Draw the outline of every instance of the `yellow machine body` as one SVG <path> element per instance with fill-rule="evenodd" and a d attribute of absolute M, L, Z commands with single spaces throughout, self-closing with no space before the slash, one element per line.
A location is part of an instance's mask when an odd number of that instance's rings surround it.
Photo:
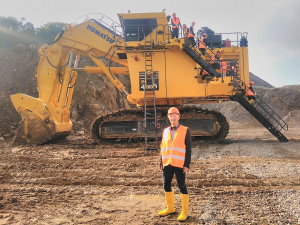
<path fill-rule="evenodd" d="M 21 94 L 12 95 L 11 99 L 16 109 L 21 114 L 22 121 L 15 140 L 20 143 L 42 144 L 55 138 L 68 135 L 72 129 L 72 124 L 70 120 L 70 105 L 77 76 L 77 71 L 86 71 L 93 74 L 97 73 L 106 75 L 120 91 L 126 93 L 128 101 L 141 107 L 145 104 L 144 89 L 147 85 L 145 65 L 146 58 L 150 57 L 146 50 L 147 46 L 151 45 L 151 65 L 157 87 L 155 91 L 156 106 L 167 106 L 202 103 L 217 103 L 230 100 L 230 96 L 237 94 L 233 84 L 233 78 L 229 76 L 223 79 L 211 77 L 202 80 L 199 71 L 199 65 L 183 50 L 186 39 L 172 38 L 168 20 L 165 13 L 129 13 L 125 14 L 118 14 L 121 23 L 120 27 L 114 23 L 110 26 L 103 24 L 101 20 L 89 19 L 80 24 L 69 24 L 56 38 L 50 46 L 44 46 L 38 51 L 41 57 L 36 76 L 38 85 L 39 97 L 35 98 Z M 234 60 L 238 61 L 238 76 L 244 83 L 249 84 L 248 47 L 223 47 L 221 56 L 227 64 Z M 77 68 L 80 56 L 90 57 L 94 62 L 96 67 Z M 124 74 L 130 76 L 131 88 L 131 93 L 127 90 L 114 74 Z M 114 68 L 103 62 L 103 57 L 112 62 L 116 62 L 123 66 Z M 122 29 L 123 33 L 116 32 L 118 28 Z M 211 51 L 216 53 L 220 48 L 216 48 Z M 146 100 L 147 104 L 153 104 L 153 102 Z M 138 32 L 129 32 L 130 28 Z M 143 21 L 148 22 L 147 26 L 143 24 Z M 144 31 L 149 28 L 149 33 Z M 138 21 L 142 21 L 141 26 Z"/>

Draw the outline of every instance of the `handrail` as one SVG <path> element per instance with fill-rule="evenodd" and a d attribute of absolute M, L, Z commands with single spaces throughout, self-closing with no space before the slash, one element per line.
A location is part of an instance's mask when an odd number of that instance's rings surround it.
<path fill-rule="evenodd" d="M 254 103 L 252 105 L 255 109 L 263 115 L 264 115 L 266 119 L 275 127 L 280 130 L 283 129 L 286 131 L 288 130 L 288 126 L 286 122 L 277 114 L 276 113 L 273 109 L 264 102 L 260 97 L 256 95 L 255 97 L 256 99 Z M 235 84 L 243 90 L 244 90 L 244 93 L 242 93 L 244 97 L 245 98 L 244 94 L 246 93 L 246 89 L 247 85 L 238 77 L 235 76 L 236 79 L 234 82 Z M 236 81 L 237 80 L 242 83 L 242 86 Z M 268 119 L 267 117 L 263 114 L 266 114 L 270 116 Z M 273 123 L 271 120 L 270 122 L 270 117 L 274 120 Z M 278 124 L 276 126 L 274 123 L 275 122 Z M 261 110 L 258 109 L 260 108 Z M 278 127 L 279 126 L 281 127 Z"/>
<path fill-rule="evenodd" d="M 276 121 L 278 125 L 277 126 L 273 123 L 267 118 L 270 123 L 275 127 L 278 128 L 278 126 L 280 126 L 279 130 L 284 129 L 286 131 L 288 130 L 288 126 L 286 122 L 280 117 L 279 116 L 278 114 L 264 102 L 263 101 L 260 97 L 256 95 L 255 98 L 256 98 L 255 102 L 257 103 L 253 105 L 259 112 L 258 108 L 260 107 L 262 110 L 264 112 L 270 116 L 271 118 L 272 119 Z"/>
<path fill-rule="evenodd" d="M 236 43 L 236 46 L 240 47 L 240 41 L 243 36 L 245 36 L 247 39 L 248 32 L 228 32 L 226 33 L 212 33 L 210 34 L 217 35 L 231 35 L 236 34 L 236 40 L 230 40 L 230 43 Z M 197 33 L 197 45 L 199 41 L 199 35 L 201 31 L 202 30 L 198 30 Z M 208 42 L 212 44 L 214 42 Z M 222 41 L 224 41 L 223 39 Z"/>
<path fill-rule="evenodd" d="M 84 21 L 86 21 L 90 19 L 92 17 L 89 15 L 99 15 L 97 16 L 101 18 L 96 19 L 92 18 L 96 21 L 100 23 L 107 28 L 113 30 L 114 34 L 117 34 L 119 36 L 123 36 L 123 34 L 122 30 L 117 30 L 116 27 L 121 27 L 121 25 L 110 18 L 102 13 L 89 13 L 89 14 L 81 16 L 75 19 L 75 23 L 76 25 L 80 24 L 79 19 L 80 18 L 85 18 Z"/>

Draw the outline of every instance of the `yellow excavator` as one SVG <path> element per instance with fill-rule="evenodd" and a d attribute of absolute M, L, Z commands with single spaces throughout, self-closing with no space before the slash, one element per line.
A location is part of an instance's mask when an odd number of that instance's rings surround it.
<path fill-rule="evenodd" d="M 83 23 L 68 24 L 57 36 L 53 42 L 40 48 L 39 53 L 41 57 L 36 76 L 38 84 L 39 97 L 35 98 L 22 94 L 17 94 L 10 96 L 15 108 L 20 113 L 22 120 L 14 142 L 22 144 L 42 144 L 57 138 L 64 137 L 70 134 L 73 125 L 70 119 L 70 105 L 78 71 L 85 71 L 92 74 L 105 74 L 120 91 L 127 95 L 127 100 L 132 104 L 136 104 L 136 108 L 121 110 L 104 115 L 100 115 L 91 125 L 91 134 L 96 143 L 108 139 L 124 138 L 129 139 L 144 138 L 147 148 L 147 141 L 155 140 L 157 149 L 157 137 L 161 135 L 162 129 L 167 126 L 167 109 L 172 106 L 178 106 L 181 113 L 181 124 L 190 127 L 191 135 L 197 137 L 204 137 L 219 142 L 225 139 L 229 131 L 229 126 L 225 117 L 219 112 L 200 108 L 196 104 L 207 103 L 219 103 L 227 101 L 238 101 L 272 133 L 281 141 L 287 141 L 286 137 L 279 131 L 287 128 L 287 124 L 272 110 L 261 101 L 257 100 L 250 103 L 245 96 L 245 91 L 249 82 L 248 45 L 245 41 L 247 33 L 236 33 L 237 40 L 229 46 L 222 41 L 222 34 L 208 33 L 206 53 L 201 53 L 197 47 L 193 47 L 186 38 L 172 38 L 169 19 L 163 11 L 159 13 L 126 13 L 118 14 L 120 23 L 113 22 L 109 23 L 105 22 L 106 17 L 100 13 L 100 19 L 91 19 L 87 16 Z M 213 57 L 219 51 L 219 56 L 228 65 L 234 61 L 238 62 L 235 73 L 228 67 L 225 76 L 220 76 L 219 63 L 214 61 Z M 78 62 L 82 56 L 91 58 L 96 66 L 90 67 L 78 68 Z M 130 77 L 131 88 L 130 93 L 117 78 L 115 74 L 122 74 Z M 112 67 L 112 62 L 116 62 L 118 66 Z M 203 70 L 207 71 L 204 76 Z"/>

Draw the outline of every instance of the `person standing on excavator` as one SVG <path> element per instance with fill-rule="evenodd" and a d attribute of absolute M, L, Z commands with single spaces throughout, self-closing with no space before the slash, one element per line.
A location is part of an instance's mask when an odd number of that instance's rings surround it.
<path fill-rule="evenodd" d="M 179 25 L 181 28 L 181 24 L 180 21 L 178 17 L 176 17 L 176 13 L 174 13 L 173 12 L 171 21 L 172 27 L 172 38 L 176 38 L 174 37 L 178 38 L 179 30 Z"/>
<path fill-rule="evenodd" d="M 220 63 L 219 65 L 220 59 L 220 57 L 219 59 L 221 53 L 220 49 L 218 52 L 211 57 L 211 62 L 209 63 L 211 63 L 213 68 L 216 69 L 220 69 Z"/>
<path fill-rule="evenodd" d="M 189 29 L 188 38 L 190 41 L 193 48 L 196 44 L 194 37 L 195 37 L 194 28 L 195 22 L 193 21 Z"/>
<path fill-rule="evenodd" d="M 206 48 L 205 39 L 207 38 L 207 34 L 205 32 L 202 37 L 199 41 L 199 49 L 201 52 L 204 57 L 205 55 Z"/>
<path fill-rule="evenodd" d="M 206 80 L 204 79 L 208 76 L 206 75 L 209 75 L 207 71 L 202 68 L 201 67 L 200 74 L 202 76 L 202 80 Z"/>
<path fill-rule="evenodd" d="M 226 77 L 227 67 L 227 63 L 222 59 L 224 58 L 220 58 L 220 71 L 222 78 Z"/>
<path fill-rule="evenodd" d="M 253 89 L 254 82 L 252 80 L 248 86 L 247 86 L 246 90 L 246 94 L 245 94 L 248 98 L 249 99 L 249 103 L 253 102 L 255 99 L 254 95 L 256 95 L 256 94 Z"/>
<path fill-rule="evenodd" d="M 168 111 L 168 118 L 171 124 L 171 126 L 164 129 L 162 141 L 161 146 L 161 154 L 159 166 L 159 169 L 163 171 L 163 185 L 165 193 L 165 198 L 167 206 L 165 210 L 159 212 L 159 216 L 166 216 L 175 212 L 174 203 L 174 190 L 172 192 L 171 183 L 175 172 L 177 183 L 181 193 L 181 198 L 182 208 L 181 213 L 178 218 L 178 221 L 185 221 L 188 217 L 189 196 L 185 182 L 185 178 L 186 174 L 189 170 L 191 159 L 191 136 L 189 128 L 179 124 L 180 115 L 179 110 L 175 107 L 171 107 Z"/>
<path fill-rule="evenodd" d="M 183 38 L 185 38 L 185 40 L 188 36 L 189 29 L 187 28 L 186 24 L 183 24 L 183 29 L 182 27 L 183 31 Z"/>
<path fill-rule="evenodd" d="M 238 61 L 232 61 L 230 64 L 230 75 L 233 76 L 237 76 L 237 69 Z"/>

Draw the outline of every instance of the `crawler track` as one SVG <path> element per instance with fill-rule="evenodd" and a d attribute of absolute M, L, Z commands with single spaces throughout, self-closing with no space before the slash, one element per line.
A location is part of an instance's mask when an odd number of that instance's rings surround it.
<path fill-rule="evenodd" d="M 144 109 L 140 108 L 136 108 L 134 109 L 124 109 L 103 115 L 96 118 L 91 125 L 91 136 L 96 143 L 100 143 L 104 141 L 122 139 L 127 141 L 132 140 L 139 140 L 143 139 L 144 135 L 142 126 L 144 118 Z M 184 106 L 179 108 L 181 115 L 181 123 L 186 126 L 190 127 L 192 136 L 198 138 L 204 138 L 212 142 L 220 142 L 225 139 L 229 132 L 229 125 L 225 117 L 220 113 L 216 111 L 204 109 L 199 107 L 193 106 Z M 105 136 L 101 134 L 101 129 L 104 123 L 124 124 L 124 122 L 135 122 L 138 121 L 139 125 L 137 125 L 139 130 L 135 133 L 126 132 L 126 131 L 119 133 L 111 133 L 109 137 Z M 161 136 L 162 131 L 165 127 L 169 126 L 167 116 L 167 108 L 163 107 L 157 109 L 157 118 L 162 127 L 158 131 L 158 135 Z M 202 127 L 200 129 L 198 125 Z M 207 123 L 210 127 L 208 128 Z"/>

